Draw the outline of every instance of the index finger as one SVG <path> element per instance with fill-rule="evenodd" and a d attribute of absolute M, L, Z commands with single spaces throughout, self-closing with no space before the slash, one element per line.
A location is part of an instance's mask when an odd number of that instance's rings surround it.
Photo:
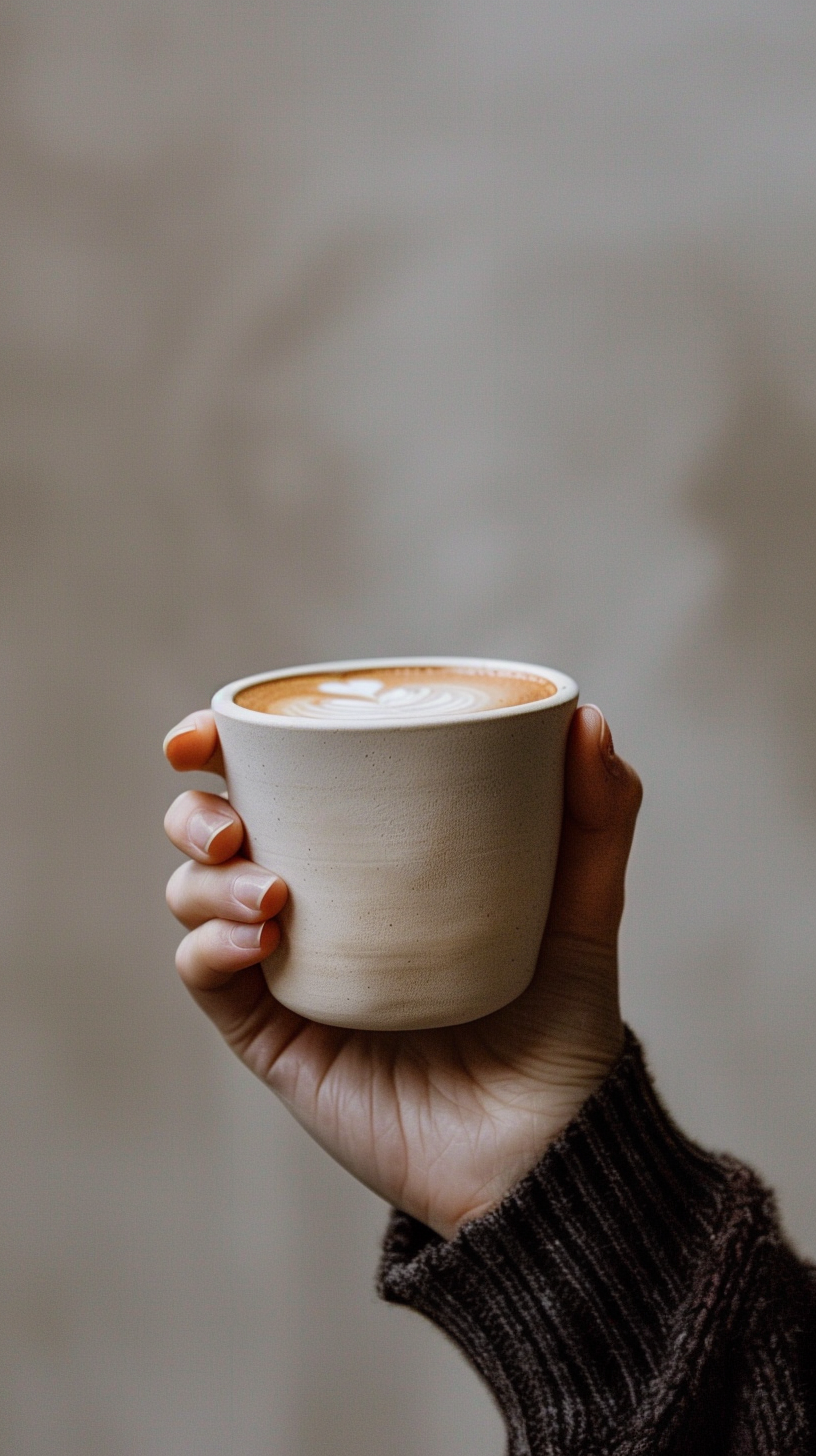
<path fill-rule="evenodd" d="M 224 776 L 224 766 L 214 716 L 210 710 L 199 710 L 189 715 L 168 733 L 164 740 L 163 751 L 170 765 L 178 771 L 199 770 Z"/>

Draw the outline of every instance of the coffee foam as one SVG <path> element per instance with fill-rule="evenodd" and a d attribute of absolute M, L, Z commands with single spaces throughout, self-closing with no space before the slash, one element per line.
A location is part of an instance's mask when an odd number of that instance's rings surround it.
<path fill-rule="evenodd" d="M 275 716 L 339 725 L 399 722 L 412 723 L 469 715 L 546 699 L 558 690 L 550 680 L 529 674 L 430 665 L 374 668 L 346 672 L 303 675 L 274 679 L 241 690 L 234 700 L 239 706 Z"/>

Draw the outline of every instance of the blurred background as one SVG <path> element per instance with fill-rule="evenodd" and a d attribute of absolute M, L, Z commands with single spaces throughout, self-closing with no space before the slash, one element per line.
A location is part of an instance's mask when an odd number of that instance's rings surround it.
<path fill-rule="evenodd" d="M 176 928 L 162 900 L 176 857 L 161 834 L 164 808 L 181 787 L 161 757 L 162 734 L 224 681 L 259 670 L 334 657 L 430 652 L 510 656 L 565 668 L 608 713 L 618 747 L 646 780 L 622 948 L 625 1013 L 645 1040 L 664 1095 L 692 1134 L 752 1161 L 774 1185 L 799 1248 L 816 1255 L 816 896 L 816 570 L 816 167 L 816 10 L 798 1 L 493 0 L 0 0 L 0 162 L 2 829 L 0 1448 L 15 1456 L 500 1456 L 503 1431 L 490 1399 L 453 1348 L 416 1316 L 378 1305 L 372 1283 L 386 1208 L 330 1162 L 226 1053 L 173 974 Z"/>

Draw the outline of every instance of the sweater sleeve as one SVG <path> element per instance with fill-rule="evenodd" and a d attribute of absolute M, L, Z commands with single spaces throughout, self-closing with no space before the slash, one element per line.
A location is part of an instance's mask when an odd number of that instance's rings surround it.
<path fill-rule="evenodd" d="M 637 1038 L 628 1030 L 623 1054 L 606 1080 L 533 1171 L 489 1214 L 468 1224 L 449 1242 L 403 1212 L 392 1213 L 379 1274 L 380 1295 L 425 1314 L 455 1341 L 489 1385 L 506 1420 L 511 1456 L 762 1456 L 816 1453 L 816 1271 L 796 1257 L 781 1235 L 771 1195 L 752 1172 L 731 1158 L 708 1155 L 679 1132 L 654 1092 Z"/>

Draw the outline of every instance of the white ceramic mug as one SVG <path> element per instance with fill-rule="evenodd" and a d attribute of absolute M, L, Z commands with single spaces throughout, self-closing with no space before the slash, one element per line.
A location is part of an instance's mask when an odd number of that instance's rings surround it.
<path fill-rule="evenodd" d="M 271 991 L 284 1005 L 318 1022 L 364 1029 L 398 1030 L 452 1025 L 484 1016 L 517 998 L 533 976 L 550 900 L 560 834 L 566 738 L 579 693 L 572 679 L 553 669 L 485 659 L 422 657 L 320 664 L 259 674 L 224 686 L 212 701 L 223 751 L 229 799 L 245 823 L 247 855 L 284 878 L 289 888 L 280 945 L 262 965 Z M 410 724 L 312 722 L 251 710 L 235 703 L 236 694 L 254 684 L 291 676 L 424 665 L 538 675 L 556 686 L 553 696 L 515 706 Z"/>

